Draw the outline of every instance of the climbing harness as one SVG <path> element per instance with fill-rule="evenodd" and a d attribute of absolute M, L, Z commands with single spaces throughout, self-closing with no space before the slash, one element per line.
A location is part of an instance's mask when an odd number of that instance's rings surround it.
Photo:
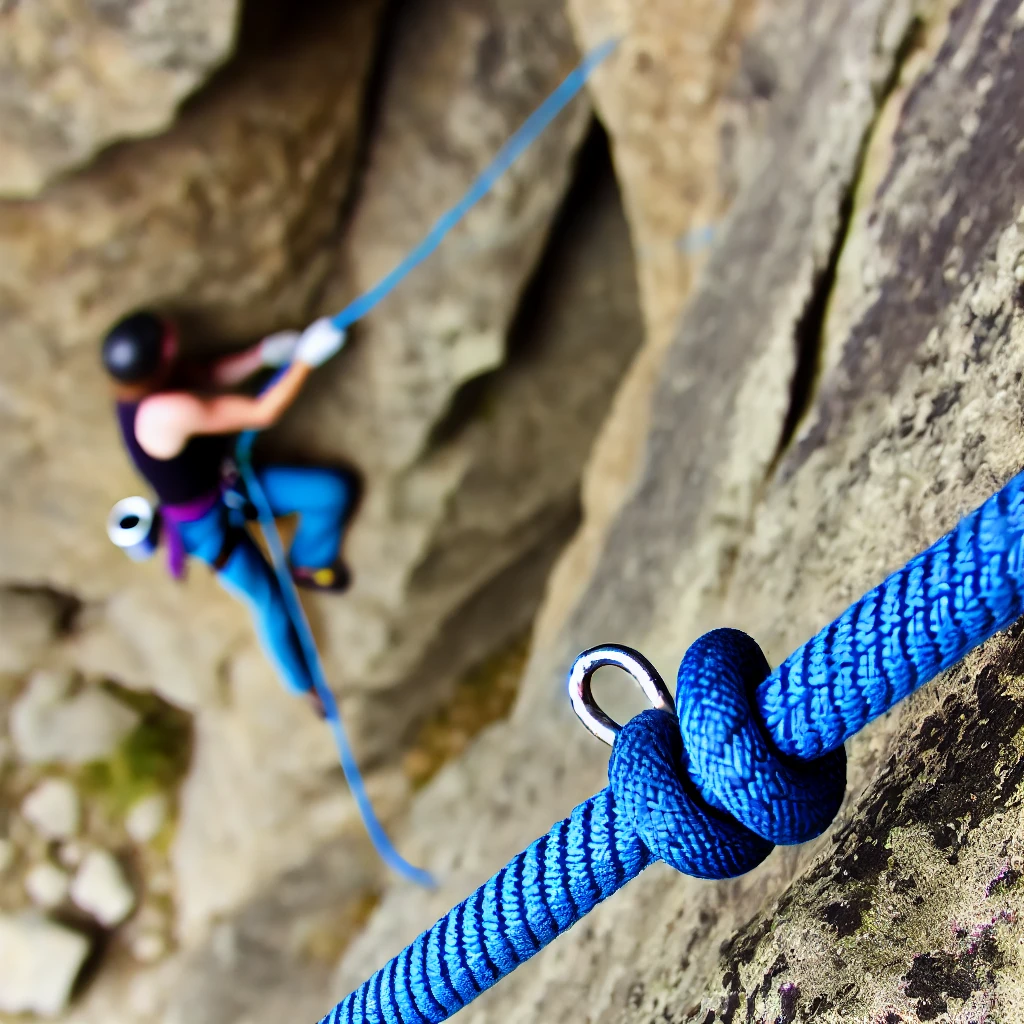
<path fill-rule="evenodd" d="M 798 844 L 822 834 L 838 811 L 846 785 L 845 740 L 1024 613 L 1024 473 L 1020 473 L 940 540 L 868 593 L 771 672 L 756 641 L 736 629 L 717 629 L 701 637 L 687 650 L 679 669 L 675 707 L 653 667 L 633 650 L 612 645 L 581 654 L 568 677 L 571 702 L 587 728 L 611 746 L 609 786 L 577 807 L 334 1008 L 320 1024 L 435 1024 L 448 1018 L 566 930 L 657 858 L 697 878 L 724 879 L 749 871 L 767 857 L 775 844 Z M 620 728 L 598 708 L 590 694 L 590 678 L 602 665 L 618 665 L 635 678 L 655 705 Z"/>
<path fill-rule="evenodd" d="M 273 565 L 303 649 L 316 691 L 325 708 L 346 780 L 356 800 L 366 828 L 383 860 L 398 873 L 420 885 L 432 887 L 434 883 L 430 875 L 405 861 L 394 847 L 375 814 L 338 713 L 337 704 L 325 680 L 317 648 L 295 589 L 271 509 L 252 466 L 252 449 L 257 433 L 249 430 L 239 437 L 235 455 L 238 470 L 249 497 L 256 509 L 260 526 L 272 555 Z M 582 61 L 509 139 L 492 162 L 473 183 L 463 198 L 437 221 L 419 245 L 377 284 L 331 319 L 337 330 L 344 330 L 371 311 L 421 263 L 431 255 L 468 212 L 486 195 L 505 172 L 582 89 L 591 73 L 614 49 L 618 40 L 610 40 L 588 54 Z M 285 372 L 283 367 L 271 382 Z"/>

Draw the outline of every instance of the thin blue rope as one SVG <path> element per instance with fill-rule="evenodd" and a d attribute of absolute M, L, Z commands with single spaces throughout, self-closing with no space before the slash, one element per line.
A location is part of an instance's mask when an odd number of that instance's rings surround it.
<path fill-rule="evenodd" d="M 377 818 L 342 723 L 334 696 L 326 683 L 318 650 L 309 624 L 287 566 L 287 560 L 271 508 L 247 454 L 237 460 L 240 473 L 245 483 L 247 492 L 257 511 L 261 528 L 271 553 L 273 566 L 317 693 L 324 705 L 345 778 L 354 797 L 370 838 L 384 862 L 399 874 L 424 887 L 432 888 L 436 884 L 430 874 L 406 861 L 397 851 Z"/>
<path fill-rule="evenodd" d="M 609 765 L 609 786 L 580 805 L 334 1008 L 320 1024 L 418 1024 L 445 1020 L 546 945 L 658 858 L 697 878 L 728 878 L 747 872 L 768 856 L 774 845 L 805 842 L 825 831 L 838 809 L 845 789 L 845 740 L 1024 614 L 1024 473 L 1020 473 L 936 543 L 867 594 L 772 671 L 755 641 L 740 631 L 722 628 L 704 635 L 688 649 L 679 668 L 675 715 L 647 710 L 626 724 L 615 740 Z"/>
<path fill-rule="evenodd" d="M 368 833 L 383 860 L 398 873 L 420 885 L 433 888 L 434 881 L 428 873 L 410 864 L 400 856 L 377 819 L 342 724 L 333 695 L 325 681 L 318 651 L 288 569 L 284 552 L 271 509 L 252 466 L 252 450 L 258 432 L 249 430 L 240 435 L 236 445 L 236 461 L 250 498 L 257 510 L 261 528 L 272 554 L 273 565 L 317 691 L 324 704 L 345 778 L 355 798 Z M 618 41 L 612 38 L 591 51 L 506 142 L 490 165 L 479 175 L 460 202 L 440 217 L 419 245 L 375 286 L 347 306 L 331 320 L 335 327 L 344 330 L 371 311 L 421 263 L 431 255 L 468 212 L 488 193 L 507 170 L 581 91 L 595 68 L 612 52 Z M 282 369 L 271 382 L 280 378 Z"/>
<path fill-rule="evenodd" d="M 618 44 L 618 39 L 609 39 L 588 53 L 579 64 L 527 119 L 502 147 L 490 165 L 483 170 L 460 201 L 440 217 L 422 241 L 388 274 L 375 286 L 351 303 L 332 319 L 338 329 L 345 329 L 369 313 L 414 269 L 436 251 L 446 237 L 478 202 L 491 191 L 497 182 L 520 156 L 530 147 L 549 125 L 581 91 L 595 68 L 606 59 Z"/>

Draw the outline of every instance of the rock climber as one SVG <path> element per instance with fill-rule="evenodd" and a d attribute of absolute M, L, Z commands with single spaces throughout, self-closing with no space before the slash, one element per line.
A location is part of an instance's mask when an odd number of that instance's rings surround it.
<path fill-rule="evenodd" d="M 322 718 L 325 714 L 274 571 L 243 524 L 253 516 L 251 505 L 241 520 L 226 498 L 238 494 L 229 457 L 235 433 L 272 426 L 294 401 L 310 373 L 342 348 L 346 336 L 325 317 L 301 332 L 280 332 L 245 350 L 205 363 L 181 357 L 176 323 L 167 316 L 146 310 L 132 313 L 112 327 L 102 343 L 102 362 L 112 381 L 118 422 L 130 459 L 158 497 L 162 539 L 167 545 L 172 575 L 182 577 L 186 555 L 211 565 L 222 587 L 248 605 L 262 646 L 289 689 L 304 697 Z M 274 515 L 298 514 L 299 520 L 289 554 L 289 570 L 296 584 L 309 589 L 339 592 L 347 588 L 351 578 L 338 550 L 357 495 L 355 474 L 323 468 L 266 466 L 256 472 Z M 264 369 L 286 367 L 279 377 L 257 397 L 222 392 Z"/>

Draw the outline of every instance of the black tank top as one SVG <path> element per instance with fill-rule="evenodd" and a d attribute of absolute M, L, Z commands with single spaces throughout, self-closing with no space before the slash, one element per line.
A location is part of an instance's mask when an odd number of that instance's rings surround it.
<path fill-rule="evenodd" d="M 135 420 L 140 402 L 118 402 L 116 406 L 117 416 L 124 442 L 131 459 L 139 473 L 152 487 L 161 503 L 168 505 L 184 504 L 209 494 L 217 488 L 220 482 L 222 465 L 229 449 L 230 437 L 212 435 L 193 437 L 178 455 L 166 460 L 153 458 L 142 449 L 135 435 Z"/>

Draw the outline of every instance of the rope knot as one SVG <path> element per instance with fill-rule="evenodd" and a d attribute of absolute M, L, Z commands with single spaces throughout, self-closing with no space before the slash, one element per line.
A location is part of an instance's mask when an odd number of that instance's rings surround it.
<path fill-rule="evenodd" d="M 575 708 L 589 728 L 607 741 L 614 740 L 608 779 L 618 807 L 652 854 L 687 874 L 704 878 L 730 878 L 749 871 L 767 857 L 774 845 L 802 843 L 824 832 L 839 809 L 845 791 L 846 759 L 843 746 L 809 761 L 786 754 L 755 711 L 755 691 L 770 675 L 770 668 L 756 641 L 738 630 L 719 629 L 703 635 L 687 650 L 679 669 L 674 716 L 667 700 L 652 700 L 657 709 L 645 711 L 620 728 L 595 706 L 589 688 L 595 668 L 612 663 L 624 668 L 651 694 L 665 688 L 653 667 L 630 649 L 603 647 L 587 652 L 569 678 Z"/>

